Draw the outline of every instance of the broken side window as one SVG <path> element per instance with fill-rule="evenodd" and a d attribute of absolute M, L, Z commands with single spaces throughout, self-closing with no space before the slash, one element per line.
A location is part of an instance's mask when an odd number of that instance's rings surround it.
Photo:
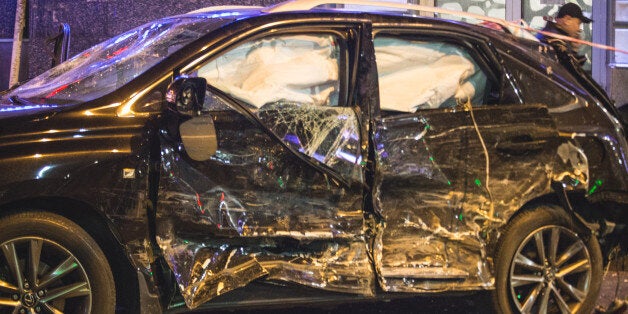
<path fill-rule="evenodd" d="M 355 113 L 352 108 L 344 106 L 341 87 L 346 75 L 344 68 L 346 64 L 347 48 L 343 38 L 335 33 L 324 34 L 287 34 L 264 37 L 246 42 L 220 55 L 198 69 L 197 76 L 206 78 L 209 84 L 237 100 L 247 107 L 266 126 L 289 147 L 296 151 L 316 160 L 335 171 L 349 181 L 363 182 L 362 174 L 359 124 Z"/>

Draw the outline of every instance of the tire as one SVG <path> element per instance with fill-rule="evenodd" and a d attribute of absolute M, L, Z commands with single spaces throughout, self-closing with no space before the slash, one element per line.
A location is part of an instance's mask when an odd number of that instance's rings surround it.
<path fill-rule="evenodd" d="M 0 313 L 52 313 L 56 311 L 66 313 L 115 313 L 115 284 L 111 269 L 104 254 L 98 245 L 88 233 L 75 223 L 61 216 L 45 212 L 23 212 L 0 218 L 0 283 Z M 24 282 L 19 284 L 18 277 Z"/>
<path fill-rule="evenodd" d="M 497 313 L 591 313 L 598 297 L 603 275 L 601 250 L 597 239 L 593 236 L 579 237 L 572 219 L 560 208 L 552 206 L 540 206 L 528 211 L 523 212 L 514 218 L 505 229 L 497 247 L 495 263 L 495 290 L 493 294 L 493 302 Z"/>

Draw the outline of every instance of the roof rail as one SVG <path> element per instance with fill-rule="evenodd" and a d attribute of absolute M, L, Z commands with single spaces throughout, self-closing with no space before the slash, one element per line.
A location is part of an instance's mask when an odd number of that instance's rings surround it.
<path fill-rule="evenodd" d="M 476 14 L 439 8 L 439 7 L 419 5 L 407 3 L 398 3 L 381 1 L 359 0 L 289 0 L 266 8 L 261 11 L 271 13 L 298 11 L 307 11 L 323 5 L 354 5 L 393 9 L 402 9 L 430 13 L 451 15 L 463 18 L 469 18 L 487 22 L 495 23 L 499 25 L 506 31 L 520 37 L 531 39 L 536 38 L 531 34 L 522 26 L 516 23 L 497 18 Z"/>
<path fill-rule="evenodd" d="M 270 13 L 297 11 L 308 11 L 323 5 L 353 5 L 402 10 L 406 10 L 437 14 L 445 14 L 465 18 L 469 18 L 498 25 L 505 31 L 519 37 L 538 41 L 532 33 L 540 33 L 544 35 L 591 46 L 597 48 L 628 54 L 628 51 L 615 48 L 615 47 L 603 45 L 539 30 L 532 28 L 522 21 L 518 22 L 513 22 L 502 19 L 476 14 L 465 12 L 444 9 L 439 7 L 418 5 L 414 4 L 367 0 L 290 0 L 267 7 L 230 5 L 208 7 L 189 12 L 190 13 L 205 13 L 218 11 L 242 9 L 261 9 L 261 12 Z M 327 6 L 325 9 L 334 9 Z"/>
<path fill-rule="evenodd" d="M 502 24 L 503 23 L 510 23 L 502 19 L 494 18 L 482 15 L 458 11 L 450 10 L 432 6 L 428 6 L 406 3 L 401 3 L 381 1 L 361 0 L 289 0 L 266 8 L 262 11 L 269 13 L 272 13 L 294 11 L 307 11 L 323 5 L 354 5 L 393 9 L 401 9 L 432 13 L 447 14 L 461 17 L 470 18 Z"/>
<path fill-rule="evenodd" d="M 207 13 L 211 12 L 222 11 L 230 10 L 245 9 L 260 9 L 264 7 L 258 6 L 249 6 L 229 5 L 225 5 L 223 6 L 213 6 L 202 8 L 188 12 L 187 14 Z"/>

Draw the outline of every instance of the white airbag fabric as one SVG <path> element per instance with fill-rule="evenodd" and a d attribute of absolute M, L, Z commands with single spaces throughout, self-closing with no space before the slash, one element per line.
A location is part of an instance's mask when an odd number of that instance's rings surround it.
<path fill-rule="evenodd" d="M 318 36 L 299 35 L 293 36 L 272 37 L 247 43 L 221 56 L 199 69 L 198 76 L 205 77 L 211 85 L 259 109 L 264 104 L 280 101 L 296 102 L 306 104 L 331 105 L 334 101 L 329 99 L 331 93 L 338 90 L 338 61 L 333 56 L 335 45 L 333 36 Z"/>
<path fill-rule="evenodd" d="M 382 37 L 374 39 L 379 80 L 380 103 L 382 110 L 387 110 L 407 112 L 414 112 L 418 109 L 439 108 L 449 99 L 453 97 L 455 101 L 465 101 L 474 97 L 476 93 L 476 86 L 483 85 L 486 79 L 482 76 L 474 76 L 477 70 L 475 65 L 467 55 L 458 47 L 442 43 L 434 43 Z M 473 76 L 477 81 L 475 85 L 467 80 Z M 455 102 L 448 102 L 448 104 L 455 104 Z"/>

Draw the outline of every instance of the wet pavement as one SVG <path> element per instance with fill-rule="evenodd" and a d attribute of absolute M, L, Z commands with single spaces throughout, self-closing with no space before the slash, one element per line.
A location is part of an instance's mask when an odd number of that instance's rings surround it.
<path fill-rule="evenodd" d="M 219 313 L 274 314 L 292 314 L 296 313 L 301 314 L 355 314 L 353 313 L 368 314 L 407 313 L 491 313 L 490 297 L 490 293 L 486 292 L 482 292 L 467 296 L 416 297 L 399 299 L 387 301 L 364 301 L 347 304 L 333 305 L 328 306 L 322 305 L 307 307 L 273 308 L 274 309 L 235 311 L 224 311 Z"/>
<path fill-rule="evenodd" d="M 617 298 L 621 300 L 628 301 L 628 271 L 608 271 L 604 277 L 600 294 L 597 304 L 600 310 L 609 308 L 609 306 L 613 300 Z M 626 309 L 624 311 L 620 313 L 626 313 Z"/>
<path fill-rule="evenodd" d="M 260 310 L 230 311 L 224 311 L 219 313 L 273 314 L 291 314 L 295 313 L 302 314 L 350 314 L 359 313 L 364 314 L 431 313 L 493 313 L 490 298 L 490 292 L 485 291 L 465 295 L 425 297 L 413 297 L 384 301 L 362 301 L 348 304 L 332 305 L 319 305 L 303 307 L 276 308 Z M 600 295 L 597 304 L 599 313 L 604 313 L 615 298 L 626 300 L 628 296 L 628 271 L 607 271 L 605 274 Z M 613 313 L 627 313 L 625 310 Z"/>

